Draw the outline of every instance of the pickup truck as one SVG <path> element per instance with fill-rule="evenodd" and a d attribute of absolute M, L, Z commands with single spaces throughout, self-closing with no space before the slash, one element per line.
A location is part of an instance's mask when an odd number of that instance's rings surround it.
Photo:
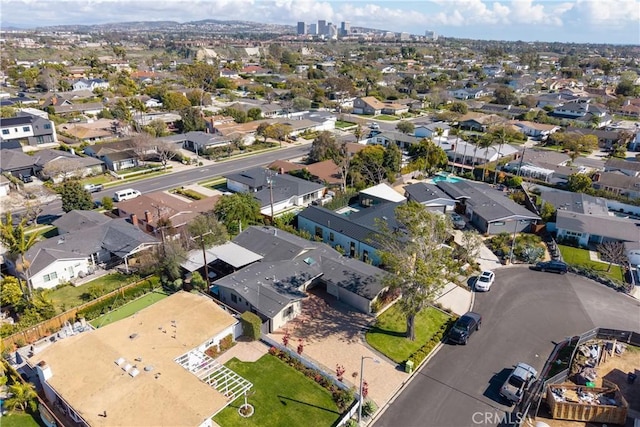
<path fill-rule="evenodd" d="M 519 362 L 500 389 L 500 395 L 508 401 L 512 403 L 519 404 L 522 400 L 525 391 L 536 378 L 538 373 L 534 368 L 525 363 Z"/>
<path fill-rule="evenodd" d="M 84 189 L 90 193 L 93 193 L 98 192 L 103 190 L 103 185 L 99 184 L 86 184 L 84 187 Z"/>

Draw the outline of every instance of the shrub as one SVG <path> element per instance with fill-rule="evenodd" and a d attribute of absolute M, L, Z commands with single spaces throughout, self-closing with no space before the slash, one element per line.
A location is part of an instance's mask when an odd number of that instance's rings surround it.
<path fill-rule="evenodd" d="M 366 418 L 367 417 L 369 417 L 374 414 L 377 409 L 378 409 L 375 403 L 372 400 L 368 400 L 363 404 L 362 409 L 362 416 Z"/>
<path fill-rule="evenodd" d="M 223 352 L 229 349 L 235 345 L 232 334 L 230 334 L 221 339 L 220 344 L 219 342 L 220 351 Z"/>
<path fill-rule="evenodd" d="M 247 336 L 252 342 L 259 339 L 261 335 L 261 328 L 262 322 L 260 318 L 255 314 L 247 311 L 241 314 L 240 319 L 242 324 L 243 330 L 243 335 Z"/>
<path fill-rule="evenodd" d="M 337 389 L 339 390 L 334 390 L 332 395 L 334 401 L 338 407 L 340 411 L 344 411 L 351 403 L 354 399 L 353 392 L 349 389 L 346 390 L 342 389 Z"/>
<path fill-rule="evenodd" d="M 221 348 L 217 347 L 219 346 L 215 344 L 205 350 L 205 354 L 214 359 L 218 357 L 221 352 Z"/>

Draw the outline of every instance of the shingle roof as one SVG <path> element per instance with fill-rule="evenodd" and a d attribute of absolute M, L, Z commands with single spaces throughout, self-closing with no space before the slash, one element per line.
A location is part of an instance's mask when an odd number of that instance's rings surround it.
<path fill-rule="evenodd" d="M 404 189 L 409 196 L 409 199 L 413 200 L 419 203 L 429 202 L 429 201 L 441 199 L 452 200 L 446 193 L 435 185 L 431 184 L 427 184 L 423 182 L 419 182 L 417 183 L 411 184 L 404 187 Z"/>
<path fill-rule="evenodd" d="M 95 226 L 105 224 L 111 221 L 112 219 L 105 215 L 96 211 L 76 210 L 72 210 L 52 222 L 52 225 L 57 226 L 59 234 L 64 234 L 76 231 L 86 230 Z"/>
<path fill-rule="evenodd" d="M 636 161 L 628 161 L 623 159 L 611 158 L 605 162 L 605 168 L 610 169 L 625 170 L 640 171 L 640 162 Z"/>
<path fill-rule="evenodd" d="M 556 228 L 572 231 L 585 233 L 615 239 L 621 241 L 636 241 L 638 237 L 638 223 L 613 216 L 603 216 L 583 214 L 561 210 L 557 211 Z"/>
<path fill-rule="evenodd" d="M 608 216 L 608 209 L 605 199 L 588 195 L 583 193 L 579 193 L 563 191 L 543 191 L 541 195 L 542 200 L 551 204 L 557 209 L 579 213 L 587 214 Z"/>
<path fill-rule="evenodd" d="M 0 171 L 8 171 L 26 168 L 29 168 L 35 166 L 37 159 L 24 153 L 20 151 L 4 149 L 0 151 Z"/>

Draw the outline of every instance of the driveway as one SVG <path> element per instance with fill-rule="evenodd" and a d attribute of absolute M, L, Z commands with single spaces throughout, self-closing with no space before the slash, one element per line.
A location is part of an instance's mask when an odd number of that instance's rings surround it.
<path fill-rule="evenodd" d="M 444 345 L 431 361 L 417 372 L 415 377 L 375 423 L 377 427 L 395 426 L 412 427 L 427 426 L 450 427 L 481 425 L 496 425 L 514 409 L 504 405 L 498 395 L 499 388 L 514 365 L 521 361 L 541 370 L 555 343 L 569 336 L 580 334 L 597 326 L 637 331 L 640 323 L 640 302 L 594 282 L 572 274 L 560 275 L 532 271 L 525 267 L 510 267 L 497 270 L 495 283 L 491 292 L 476 294 L 474 310 L 483 315 L 482 329 L 472 336 L 467 346 Z"/>
<path fill-rule="evenodd" d="M 337 364 L 345 367 L 344 382 L 358 388 L 360 379 L 359 375 L 362 356 L 370 358 L 364 361 L 364 379 L 369 383 L 369 397 L 380 407 L 391 398 L 409 376 L 397 368 L 396 364 L 379 355 L 367 346 L 364 340 L 364 331 L 372 321 L 372 317 L 353 310 L 333 297 L 318 289 L 312 289 L 302 305 L 302 313 L 295 319 L 286 325 L 291 335 L 289 347 L 297 348 L 299 338 L 303 340 L 304 348 L 303 355 L 335 375 Z M 285 331 L 283 327 L 268 336 L 281 343 Z M 370 359 L 377 359 L 378 363 Z"/>

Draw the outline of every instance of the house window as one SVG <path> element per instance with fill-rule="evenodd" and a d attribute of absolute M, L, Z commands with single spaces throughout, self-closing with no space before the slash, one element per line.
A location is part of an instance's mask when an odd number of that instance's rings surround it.
<path fill-rule="evenodd" d="M 44 275 L 43 278 L 44 281 L 47 282 L 52 280 L 57 279 L 57 272 L 52 272 L 52 273 Z"/>
<path fill-rule="evenodd" d="M 2 129 L 2 133 L 3 135 L 7 135 L 11 132 L 7 129 Z"/>
<path fill-rule="evenodd" d="M 293 314 L 293 306 L 290 306 L 286 308 L 283 313 L 283 318 L 286 319 L 290 318 Z"/>
<path fill-rule="evenodd" d="M 44 125 L 44 129 L 51 129 L 51 124 L 48 124 L 48 123 Z"/>
<path fill-rule="evenodd" d="M 322 227 L 316 226 L 315 229 L 315 236 L 320 237 L 318 238 L 323 238 L 323 231 Z"/>
<path fill-rule="evenodd" d="M 350 257 L 355 257 L 355 250 L 356 252 L 355 246 L 355 242 L 350 242 Z"/>
<path fill-rule="evenodd" d="M 27 126 L 26 126 L 22 128 L 24 132 L 29 132 L 30 130 L 31 129 Z"/>
<path fill-rule="evenodd" d="M 334 240 L 334 233 L 332 232 L 331 231 L 329 235 L 329 239 L 332 243 Z"/>
<path fill-rule="evenodd" d="M 364 250 L 363 253 L 362 261 L 364 262 L 368 262 L 369 260 L 369 254 L 367 250 Z"/>
<path fill-rule="evenodd" d="M 42 136 L 37 136 L 36 139 L 36 143 L 39 144 L 44 144 L 45 142 L 44 137 Z"/>
<path fill-rule="evenodd" d="M 501 222 L 495 222 L 491 224 L 494 226 L 504 226 L 505 224 L 505 222 L 503 221 L 499 221 Z"/>
<path fill-rule="evenodd" d="M 238 299 L 237 301 L 237 296 L 235 294 L 231 294 L 231 300 L 233 303 L 237 303 Z"/>

